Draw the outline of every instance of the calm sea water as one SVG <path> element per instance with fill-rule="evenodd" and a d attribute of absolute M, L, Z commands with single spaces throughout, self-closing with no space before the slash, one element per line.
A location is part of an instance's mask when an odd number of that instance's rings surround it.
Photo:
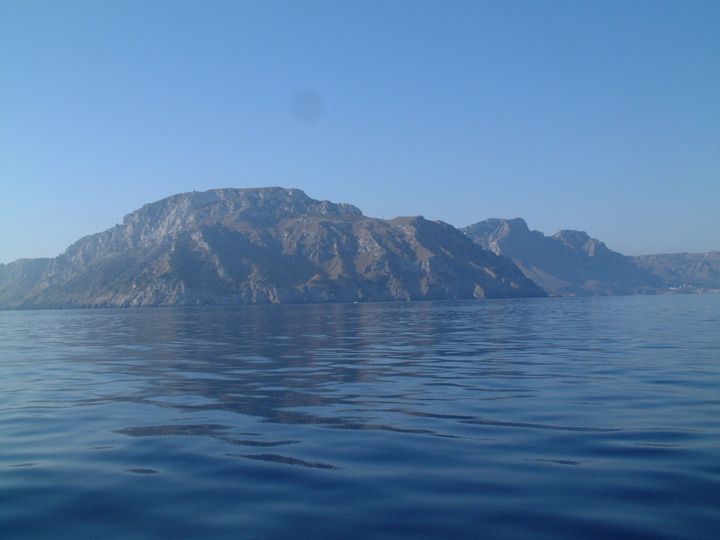
<path fill-rule="evenodd" d="M 477 302 L 18 312 L 0 312 L 0 535 L 1 539 L 400 539 L 712 539 L 720 535 L 720 295 L 544 299 Z"/>

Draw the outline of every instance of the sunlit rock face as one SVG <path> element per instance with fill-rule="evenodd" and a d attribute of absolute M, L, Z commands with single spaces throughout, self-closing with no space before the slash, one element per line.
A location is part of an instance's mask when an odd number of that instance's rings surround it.
<path fill-rule="evenodd" d="M 636 265 L 631 258 L 611 250 L 602 242 L 581 231 L 563 230 L 549 237 L 538 231 L 531 231 L 523 219 L 489 219 L 461 229 L 466 235 L 485 249 L 512 259 L 529 279 L 534 281 L 550 294 L 559 295 L 599 295 L 653 293 L 662 292 L 668 288 L 665 280 Z"/>
<path fill-rule="evenodd" d="M 545 296 L 544 291 L 529 279 L 510 260 L 483 249 L 452 226 L 418 217 L 400 217 L 389 221 L 366 217 L 353 205 L 314 200 L 300 190 L 274 187 L 253 189 L 225 189 L 179 194 L 145 206 L 125 217 L 123 222 L 109 230 L 80 239 L 57 258 L 19 267 L 18 262 L 0 267 L 0 308 L 55 308 L 196 305 L 461 299 Z"/>

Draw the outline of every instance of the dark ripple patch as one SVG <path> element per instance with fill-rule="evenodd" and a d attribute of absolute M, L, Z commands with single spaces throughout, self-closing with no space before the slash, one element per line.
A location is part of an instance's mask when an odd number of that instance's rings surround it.
<path fill-rule="evenodd" d="M 130 468 L 125 470 L 128 472 L 135 474 L 159 474 L 159 471 L 155 470 L 156 469 L 140 468 Z"/>
<path fill-rule="evenodd" d="M 539 458 L 526 458 L 522 461 L 531 462 L 529 461 L 536 462 L 545 462 L 558 464 L 563 465 L 571 465 L 573 466 L 580 465 L 587 462 L 589 460 L 577 460 L 561 459 Z"/>
<path fill-rule="evenodd" d="M 564 426 L 543 424 L 502 421 L 476 417 L 468 415 L 456 415 L 433 413 L 403 409 L 394 409 L 412 416 L 437 419 L 454 420 L 464 424 L 510 427 L 578 432 L 617 432 L 622 430 L 618 428 L 606 428 L 575 426 Z"/>
<path fill-rule="evenodd" d="M 8 465 L 7 468 L 21 468 L 32 467 L 37 465 L 38 464 L 33 462 L 29 462 L 27 463 L 23 463 Z"/>
<path fill-rule="evenodd" d="M 134 437 L 173 436 L 208 436 L 233 445 L 241 446 L 264 447 L 273 447 L 300 443 L 300 440 L 263 441 L 243 439 L 237 439 L 227 436 L 224 432 L 230 428 L 230 426 L 219 424 L 184 424 L 180 425 L 166 425 L 144 426 L 128 427 L 112 431 L 116 433 L 127 435 Z M 246 435 L 253 435 L 253 433 L 246 433 Z M 103 448 L 102 446 L 95 449 Z"/>
<path fill-rule="evenodd" d="M 112 432 L 127 435 L 134 437 L 157 436 L 172 436 L 176 435 L 197 436 L 216 436 L 221 432 L 232 428 L 230 426 L 219 424 L 188 424 L 184 425 L 170 425 L 140 426 L 128 427 L 116 430 L 112 430 Z"/>
<path fill-rule="evenodd" d="M 593 427 L 571 426 L 564 426 L 518 422 L 499 421 L 480 418 L 471 420 L 460 420 L 461 423 L 470 424 L 485 425 L 507 427 L 514 427 L 535 429 L 552 430 L 576 432 L 598 432 L 602 433 L 623 431 L 618 428 L 601 428 Z"/>
<path fill-rule="evenodd" d="M 263 441 L 247 440 L 235 439 L 228 437 L 218 437 L 222 440 L 230 444 L 241 446 L 264 447 L 270 447 L 288 445 L 301 443 L 301 440 L 291 440 L 269 441 Z"/>
<path fill-rule="evenodd" d="M 240 457 L 261 461 L 266 461 L 271 462 L 319 469 L 340 470 L 340 467 L 325 463 L 314 461 L 310 461 L 273 454 L 236 454 L 228 453 L 227 456 Z"/>
<path fill-rule="evenodd" d="M 685 446 L 681 444 L 665 443 L 652 443 L 636 442 L 631 445 L 638 446 L 642 446 L 660 448 L 681 448 Z"/>

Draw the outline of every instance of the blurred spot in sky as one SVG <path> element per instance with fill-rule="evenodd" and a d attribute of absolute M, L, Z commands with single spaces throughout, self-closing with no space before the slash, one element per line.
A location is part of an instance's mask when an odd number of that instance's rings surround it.
<path fill-rule="evenodd" d="M 291 103 L 291 111 L 294 119 L 303 124 L 308 125 L 313 125 L 319 122 L 324 114 L 325 109 L 323 99 L 319 92 L 312 90 L 307 91 L 298 91 L 293 95 Z"/>

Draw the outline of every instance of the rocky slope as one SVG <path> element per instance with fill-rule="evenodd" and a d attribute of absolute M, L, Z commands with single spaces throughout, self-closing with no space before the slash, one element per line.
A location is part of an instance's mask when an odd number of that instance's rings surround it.
<path fill-rule="evenodd" d="M 470 238 L 484 248 L 497 254 L 509 257 L 515 262 L 525 275 L 553 295 L 596 295 L 629 294 L 661 292 L 666 286 L 665 279 L 635 264 L 631 258 L 610 250 L 605 244 L 581 231 L 563 230 L 549 237 L 538 231 L 531 231 L 523 219 L 489 219 L 461 229 Z"/>
<path fill-rule="evenodd" d="M 5 305 L 13 305 L 21 302 L 29 290 L 33 289 L 37 284 L 50 263 L 52 259 L 46 258 L 39 259 L 21 259 L 13 262 L 6 265 L 0 264 L 0 306 Z"/>
<path fill-rule="evenodd" d="M 452 226 L 418 217 L 402 217 L 387 221 L 365 217 L 355 206 L 314 200 L 298 189 L 263 188 L 255 189 L 223 189 L 181 194 L 147 205 L 125 217 L 122 223 L 108 230 L 79 240 L 56 259 L 24 260 L 0 266 L 0 308 L 49 308 L 367 301 L 457 299 L 544 296 L 542 289 L 525 277 L 510 260 L 484 250 Z"/>
<path fill-rule="evenodd" d="M 720 252 L 713 251 L 705 253 L 684 253 L 649 255 L 632 257 L 633 262 L 642 268 L 651 272 L 656 276 L 668 282 L 674 287 L 685 289 L 720 289 Z"/>

